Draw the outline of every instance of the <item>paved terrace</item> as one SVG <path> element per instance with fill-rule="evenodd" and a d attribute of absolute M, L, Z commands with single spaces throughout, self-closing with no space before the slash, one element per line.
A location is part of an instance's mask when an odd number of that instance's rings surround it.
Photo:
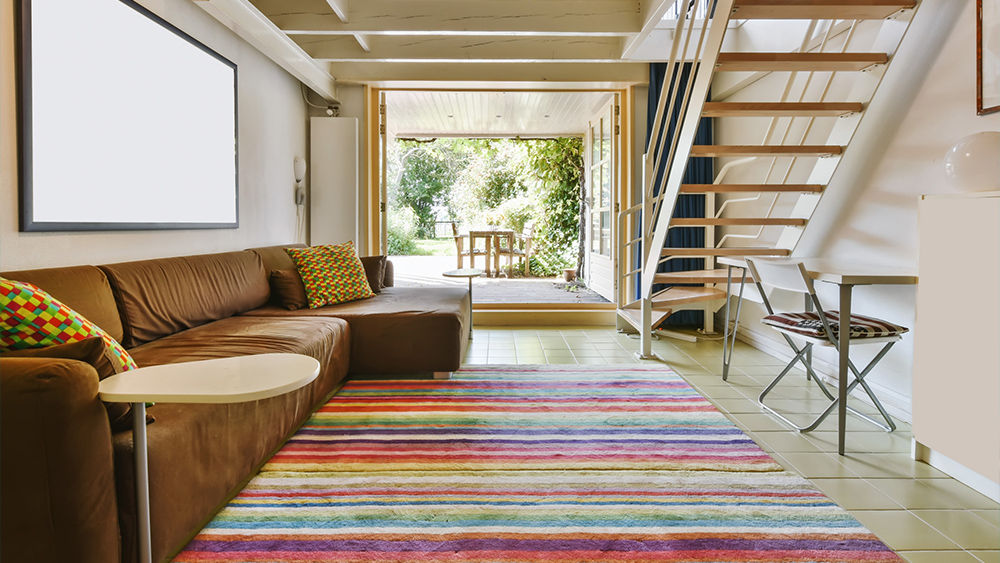
<path fill-rule="evenodd" d="M 609 303 L 606 299 L 589 289 L 581 288 L 571 291 L 564 288 L 575 284 L 568 284 L 558 277 L 541 278 L 491 278 L 482 277 L 472 279 L 474 303 L 552 303 L 556 304 L 577 303 Z M 389 256 L 394 265 L 395 285 L 402 287 L 460 286 L 467 287 L 468 283 L 465 278 L 444 278 L 441 273 L 458 267 L 454 256 Z M 478 258 L 476 267 L 483 268 L 483 258 Z"/>

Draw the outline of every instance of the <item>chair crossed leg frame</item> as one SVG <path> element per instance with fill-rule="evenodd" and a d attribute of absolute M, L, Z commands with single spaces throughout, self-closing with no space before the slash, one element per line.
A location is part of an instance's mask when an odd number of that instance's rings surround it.
<path fill-rule="evenodd" d="M 764 409 L 789 426 L 802 433 L 814 430 L 839 406 L 839 399 L 832 394 L 814 371 L 809 358 L 813 344 L 807 342 L 800 350 L 787 334 L 781 334 L 796 354 L 784 369 L 761 393 L 758 398 L 759 405 Z M 831 402 L 825 410 L 806 426 L 799 426 L 765 403 L 764 399 L 780 381 L 800 360 L 807 371 L 807 379 L 812 379 Z M 885 355 L 896 342 L 888 342 L 862 371 L 858 371 L 853 361 L 849 361 L 849 368 L 855 379 L 848 385 L 847 392 L 851 392 L 860 384 L 886 422 L 885 424 L 847 405 L 847 411 L 887 432 L 896 430 L 896 425 L 864 379 L 871 370 Z M 839 340 L 836 347 L 839 352 Z"/>

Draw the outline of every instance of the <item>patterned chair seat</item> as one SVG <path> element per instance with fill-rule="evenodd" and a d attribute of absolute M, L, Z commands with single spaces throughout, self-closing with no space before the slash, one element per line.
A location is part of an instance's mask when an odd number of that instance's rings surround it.
<path fill-rule="evenodd" d="M 763 323 L 770 326 L 806 336 L 822 338 L 826 337 L 822 321 L 816 312 L 798 312 L 774 314 L 762 318 Z M 851 314 L 850 338 L 874 338 L 898 336 L 907 332 L 908 328 L 897 325 L 875 318 Z M 840 311 L 826 311 L 827 320 L 835 337 L 839 336 Z"/>

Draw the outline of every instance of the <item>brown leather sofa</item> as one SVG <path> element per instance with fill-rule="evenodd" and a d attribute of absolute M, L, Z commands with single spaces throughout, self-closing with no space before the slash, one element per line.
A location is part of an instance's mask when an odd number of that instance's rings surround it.
<path fill-rule="evenodd" d="M 372 299 L 318 309 L 290 311 L 274 305 L 268 282 L 270 270 L 293 267 L 280 246 L 227 253 L 171 258 L 97 266 L 83 266 L 3 273 L 3 277 L 34 283 L 97 324 L 125 346 L 139 367 L 268 352 L 292 352 L 313 356 L 322 366 L 316 381 L 297 391 L 269 399 L 229 405 L 160 404 L 147 409 L 156 422 L 147 425 L 153 561 L 169 560 L 336 389 L 348 373 L 410 373 L 455 371 L 460 364 L 470 332 L 470 300 L 465 288 L 394 288 L 391 264 L 386 268 L 385 289 Z M 70 359 L 0 357 L 0 560 L 6 562 L 132 563 L 136 558 L 135 507 L 131 432 L 126 428 L 113 433 L 98 394 L 99 373 L 90 364 Z"/>

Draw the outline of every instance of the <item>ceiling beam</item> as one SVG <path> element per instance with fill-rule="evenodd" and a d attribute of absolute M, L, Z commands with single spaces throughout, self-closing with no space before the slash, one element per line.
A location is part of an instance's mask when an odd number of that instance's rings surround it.
<path fill-rule="evenodd" d="M 291 34 L 323 34 L 338 35 L 358 33 L 373 35 L 409 34 L 414 35 L 556 35 L 624 36 L 640 32 L 640 2 L 636 0 L 366 0 L 351 5 L 350 22 L 330 12 L 327 0 L 255 0 L 255 5 L 281 29 Z"/>
<path fill-rule="evenodd" d="M 247 0 L 194 0 L 198 5 L 304 84 L 329 102 L 338 103 L 336 81 L 326 68 L 316 62 L 260 12 Z"/>
<path fill-rule="evenodd" d="M 517 62 L 562 61 L 589 62 L 603 62 L 620 61 L 620 39 L 613 37 L 511 37 L 489 36 L 386 36 L 368 36 L 371 52 L 365 52 L 351 36 L 297 36 L 293 37 L 309 56 L 318 61 L 419 61 L 468 62 L 502 61 Z"/>
<path fill-rule="evenodd" d="M 347 23 L 349 20 L 349 0 L 326 0 L 327 3 L 341 22 Z"/>
<path fill-rule="evenodd" d="M 377 87 L 392 87 L 425 89 L 437 87 L 468 88 L 470 83 L 488 85 L 488 89 L 498 89 L 497 83 L 503 83 L 503 89 L 548 89 L 555 90 L 579 88 L 592 89 L 617 89 L 648 82 L 648 65 L 644 63 L 597 63 L 585 64 L 550 62 L 530 64 L 506 63 L 481 64 L 451 63 L 444 62 L 434 63 L 338 62 L 329 63 L 330 72 L 336 74 L 340 83 L 367 83 Z"/>
<path fill-rule="evenodd" d="M 638 32 L 627 37 L 623 40 L 622 45 L 621 58 L 626 59 L 630 58 L 651 33 L 655 30 L 657 26 L 663 18 L 667 11 L 675 2 L 675 0 L 651 0 L 642 3 L 642 7 L 640 15 L 641 27 Z"/>

